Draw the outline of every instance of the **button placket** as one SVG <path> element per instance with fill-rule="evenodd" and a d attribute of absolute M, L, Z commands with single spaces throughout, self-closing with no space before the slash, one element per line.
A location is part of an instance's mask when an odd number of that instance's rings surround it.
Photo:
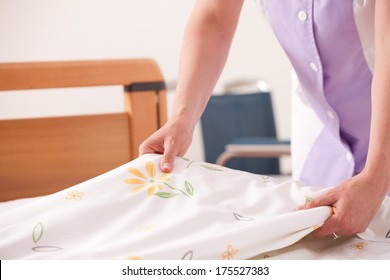
<path fill-rule="evenodd" d="M 310 39 L 309 43 L 311 47 L 312 50 L 311 55 L 312 58 L 308 65 L 313 72 L 318 73 L 318 75 L 323 75 L 320 72 L 321 63 L 319 55 L 317 48 L 314 34 L 313 11 L 314 0 L 309 0 L 311 1 L 307 1 L 307 8 L 303 9 L 298 12 L 298 18 L 300 18 L 301 11 L 303 12 L 301 17 L 304 18 L 303 13 L 306 15 L 305 21 L 305 25 L 307 25 L 307 31 L 309 34 Z M 322 88 L 322 82 L 321 84 L 321 90 Z"/>
<path fill-rule="evenodd" d="M 314 20 L 313 22 L 315 0 L 308 0 L 306 10 L 308 16 L 305 23 L 310 40 L 309 43 L 312 51 L 310 53 L 311 59 L 308 63 L 308 68 L 313 72 L 317 90 L 314 91 L 315 95 L 314 97 L 317 109 L 317 113 L 324 123 L 329 124 L 332 128 L 337 126 L 335 122 L 336 116 L 332 109 L 328 109 L 329 105 L 324 95 L 323 80 L 323 72 L 321 61 L 318 50 L 315 36 L 314 31 Z"/>

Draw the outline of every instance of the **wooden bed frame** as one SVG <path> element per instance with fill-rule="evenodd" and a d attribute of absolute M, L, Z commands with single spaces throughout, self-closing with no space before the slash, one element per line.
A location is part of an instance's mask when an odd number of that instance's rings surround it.
<path fill-rule="evenodd" d="M 138 156 L 138 147 L 141 142 L 165 123 L 167 115 L 166 94 L 163 76 L 157 64 L 151 59 L 130 59 L 124 60 L 88 61 L 21 63 L 0 63 L 0 91 L 73 87 L 120 85 L 124 87 L 124 102 L 125 112 L 113 114 L 26 119 L 0 120 L 0 202 L 25 197 L 31 197 L 53 193 L 99 175 L 131 160 Z"/>

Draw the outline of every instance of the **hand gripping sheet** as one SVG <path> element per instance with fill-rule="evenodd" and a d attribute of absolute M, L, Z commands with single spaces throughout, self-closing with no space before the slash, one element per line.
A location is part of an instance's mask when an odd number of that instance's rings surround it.
<path fill-rule="evenodd" d="M 302 186 L 296 182 L 277 182 L 273 178 L 230 169 L 206 163 L 176 157 L 174 171 L 169 174 L 162 173 L 158 167 L 161 155 L 146 155 L 102 175 L 57 193 L 29 201 L 0 214 L 0 259 L 7 259 L 221 259 L 247 259 L 266 252 L 286 247 L 300 240 L 322 224 L 331 214 L 330 206 L 295 212 L 293 208 L 325 191 L 315 187 Z M 387 197 L 368 230 L 359 236 L 364 239 L 382 242 L 390 242 L 390 203 Z"/>

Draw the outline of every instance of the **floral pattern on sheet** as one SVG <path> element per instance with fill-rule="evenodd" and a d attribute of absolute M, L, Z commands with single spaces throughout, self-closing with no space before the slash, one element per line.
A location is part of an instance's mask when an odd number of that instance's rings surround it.
<path fill-rule="evenodd" d="M 305 198 L 305 203 L 307 203 L 313 200 L 313 198 L 309 196 L 306 195 Z"/>
<path fill-rule="evenodd" d="M 306 211 L 293 211 L 297 203 L 303 203 L 307 195 L 315 197 L 317 189 L 287 182 L 283 183 L 261 176 L 195 161 L 187 168 L 190 161 L 178 158 L 173 172 L 169 174 L 162 172 L 159 167 L 161 155 L 145 155 L 133 161 L 76 186 L 24 205 L 16 210 L 1 213 L 0 228 L 0 258 L 47 259 L 111 259 L 116 258 L 133 260 L 164 259 L 221 259 L 266 258 L 279 259 L 285 256 L 291 259 L 307 247 L 304 256 L 318 258 L 320 249 L 329 252 L 331 248 L 362 259 L 379 248 L 377 243 L 364 244 L 362 239 L 347 240 L 343 238 L 336 242 L 329 237 L 314 243 L 310 239 L 298 242 L 313 231 L 329 217 L 329 208 L 323 207 Z M 384 224 L 374 233 L 383 241 L 389 228 Z M 15 234 L 10 234 L 9 226 Z M 168 201 L 160 198 L 173 198 Z M 213 168 L 224 170 L 219 172 Z"/>
<path fill-rule="evenodd" d="M 42 237 L 44 232 L 44 228 L 41 222 L 37 223 L 33 229 L 32 236 L 34 244 L 35 243 L 39 242 L 39 241 Z"/>
<path fill-rule="evenodd" d="M 233 216 L 237 219 L 235 220 L 242 221 L 254 221 L 254 219 L 250 217 L 246 217 L 241 215 L 237 213 L 234 213 L 233 211 Z"/>
<path fill-rule="evenodd" d="M 65 199 L 70 200 L 80 201 L 83 198 L 84 194 L 84 193 L 77 190 L 72 190 L 74 191 L 69 191 L 66 196 Z"/>
<path fill-rule="evenodd" d="M 192 260 L 193 258 L 194 253 L 193 252 L 191 249 L 190 251 L 186 252 L 182 258 L 180 259 L 183 260 Z"/>
<path fill-rule="evenodd" d="M 158 197 L 166 199 L 175 197 L 181 194 L 191 198 L 194 194 L 194 189 L 191 183 L 186 180 L 184 184 L 183 188 L 179 189 L 169 184 L 171 173 L 164 173 L 158 176 L 156 170 L 154 163 L 150 161 L 147 161 L 145 167 L 147 175 L 143 173 L 138 169 L 134 167 L 127 168 L 128 172 L 136 177 L 124 179 L 124 183 L 129 185 L 133 185 L 132 193 L 137 193 L 147 188 L 147 195 L 150 196 L 154 195 Z"/>
<path fill-rule="evenodd" d="M 45 253 L 49 252 L 53 252 L 62 250 L 62 248 L 58 246 L 37 246 L 31 249 L 34 250 L 32 251 Z"/>
<path fill-rule="evenodd" d="M 315 225 L 313 226 L 312 227 L 313 231 L 318 230 L 316 229 L 320 228 L 320 225 Z"/>
<path fill-rule="evenodd" d="M 222 253 L 221 256 L 223 260 L 230 260 L 234 259 L 234 255 L 238 252 L 238 249 L 236 249 L 231 245 L 230 244 L 227 246 L 227 250 Z"/>
<path fill-rule="evenodd" d="M 41 239 L 44 233 L 44 227 L 42 223 L 40 222 L 34 226 L 32 233 L 32 238 L 34 243 L 38 243 Z M 52 252 L 62 250 L 62 248 L 58 246 L 42 245 L 40 246 L 36 246 L 32 248 L 33 251 L 38 252 Z"/>
<path fill-rule="evenodd" d="M 353 250 L 362 250 L 369 244 L 365 242 L 360 242 L 358 243 L 350 246 L 350 248 Z"/>
<path fill-rule="evenodd" d="M 224 171 L 224 169 L 217 165 L 211 164 L 200 164 L 200 166 L 209 170 L 214 171 L 220 171 L 218 172 Z"/>
<path fill-rule="evenodd" d="M 189 163 L 186 165 L 186 169 L 190 168 L 190 167 L 194 162 L 195 164 L 195 161 L 185 158 L 181 158 Z"/>
<path fill-rule="evenodd" d="M 219 165 L 208 163 L 203 163 L 198 165 L 206 169 L 213 171 L 217 171 L 222 172 L 220 171 L 225 171 L 224 167 Z M 186 169 L 190 168 L 193 163 L 196 163 L 196 161 L 191 160 L 187 158 L 180 158 L 188 162 L 187 166 L 186 164 Z"/>
<path fill-rule="evenodd" d="M 169 181 L 170 173 L 165 173 L 161 175 L 157 178 L 156 169 L 152 161 L 148 161 L 146 164 L 146 171 L 147 175 L 143 174 L 138 168 L 132 167 L 127 168 L 128 172 L 135 176 L 135 178 L 128 178 L 123 182 L 135 186 L 131 192 L 135 193 L 139 192 L 147 188 L 147 195 L 150 196 L 155 193 L 156 189 L 161 190 L 163 189 L 163 184 Z"/>
<path fill-rule="evenodd" d="M 140 260 L 142 259 L 138 256 L 128 256 L 127 259 L 130 260 Z"/>
<path fill-rule="evenodd" d="M 141 232 L 150 232 L 154 230 L 155 230 L 156 226 L 157 228 L 156 224 L 149 224 L 145 225 L 139 226 L 138 231 Z"/>
<path fill-rule="evenodd" d="M 272 178 L 270 176 L 264 175 L 260 175 L 261 178 L 263 182 L 267 182 Z"/>

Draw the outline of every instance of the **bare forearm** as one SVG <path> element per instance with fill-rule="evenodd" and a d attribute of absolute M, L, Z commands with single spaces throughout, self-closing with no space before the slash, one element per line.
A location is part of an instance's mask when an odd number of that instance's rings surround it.
<path fill-rule="evenodd" d="M 185 119 L 190 127 L 193 128 L 200 117 L 224 66 L 228 55 L 231 43 L 237 24 L 240 11 L 242 5 L 242 1 L 223 1 L 226 3 L 232 2 L 232 4 L 225 4 L 221 11 L 216 12 L 216 7 L 219 1 L 201 0 L 197 2 L 186 29 L 180 58 L 179 77 L 172 118 L 178 118 Z M 205 4 L 206 1 L 211 2 L 216 2 L 213 4 Z"/>
<path fill-rule="evenodd" d="M 372 113 L 370 143 L 367 161 L 366 169 L 372 174 L 382 178 L 383 188 L 387 188 L 390 184 L 390 122 L 390 37 L 388 32 L 390 25 L 390 5 L 388 0 L 378 0 L 376 10 L 376 29 L 375 33 L 376 39 L 376 52 L 375 67 L 372 91 Z"/>

